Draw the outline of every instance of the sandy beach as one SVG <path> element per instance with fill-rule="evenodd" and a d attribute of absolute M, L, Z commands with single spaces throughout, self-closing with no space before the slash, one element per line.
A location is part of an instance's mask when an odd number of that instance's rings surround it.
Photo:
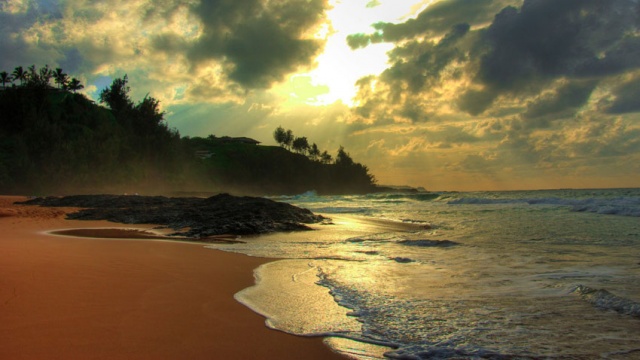
<path fill-rule="evenodd" d="M 62 229 L 120 227 L 105 221 L 73 221 L 63 219 L 67 209 L 12 205 L 25 198 L 4 196 L 0 200 L 0 359 L 340 359 L 344 357 L 333 352 L 318 338 L 303 338 L 268 329 L 262 317 L 235 301 L 232 295 L 254 283 L 253 269 L 269 260 L 205 249 L 202 244 L 184 243 L 148 239 L 140 240 L 96 239 L 48 235 L 45 231 Z"/>

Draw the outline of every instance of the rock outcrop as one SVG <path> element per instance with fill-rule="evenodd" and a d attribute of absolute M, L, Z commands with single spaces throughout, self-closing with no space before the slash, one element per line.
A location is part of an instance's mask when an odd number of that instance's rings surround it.
<path fill-rule="evenodd" d="M 238 197 L 226 194 L 221 194 L 207 198 L 184 197 L 178 198 L 170 198 L 161 196 L 113 195 L 81 195 L 58 197 L 35 198 L 21 203 L 29 205 L 38 205 L 50 207 L 76 207 L 81 209 L 67 215 L 67 219 L 88 220 L 104 220 L 127 224 L 154 224 L 163 225 L 176 231 L 170 235 L 183 236 L 196 239 L 219 235 L 246 235 L 285 231 L 310 230 L 305 224 L 318 223 L 326 219 L 307 210 L 289 204 L 258 197 Z"/>

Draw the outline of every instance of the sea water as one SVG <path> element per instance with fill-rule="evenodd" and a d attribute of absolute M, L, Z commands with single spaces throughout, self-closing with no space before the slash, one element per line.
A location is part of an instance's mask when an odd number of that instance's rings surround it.
<path fill-rule="evenodd" d="M 544 359 L 640 359 L 640 189 L 607 189 L 603 190 L 560 190 L 501 192 L 460 192 L 388 194 L 353 196 L 318 196 L 311 192 L 299 196 L 277 198 L 332 218 L 332 223 L 315 226 L 313 231 L 290 234 L 276 234 L 246 239 L 243 244 L 212 245 L 219 249 L 284 260 L 267 264 L 256 270 L 257 285 L 237 294 L 237 299 L 266 317 L 268 326 L 294 334 L 327 336 L 329 345 L 354 358 L 443 359 Z"/>

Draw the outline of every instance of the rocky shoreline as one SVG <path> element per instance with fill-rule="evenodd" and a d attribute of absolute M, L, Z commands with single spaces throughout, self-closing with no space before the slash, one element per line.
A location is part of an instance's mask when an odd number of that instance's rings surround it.
<path fill-rule="evenodd" d="M 76 195 L 72 196 L 35 198 L 18 204 L 52 207 L 76 207 L 81 209 L 67 215 L 67 219 L 82 220 L 104 220 L 125 224 L 155 224 L 165 226 L 176 231 L 169 236 L 180 236 L 192 239 L 205 239 L 209 237 L 223 235 L 250 235 L 279 232 L 310 230 L 306 224 L 319 223 L 327 219 L 306 209 L 299 208 L 289 204 L 258 197 L 240 197 L 227 194 L 220 194 L 207 198 L 185 197 L 172 198 L 161 196 L 116 195 Z"/>

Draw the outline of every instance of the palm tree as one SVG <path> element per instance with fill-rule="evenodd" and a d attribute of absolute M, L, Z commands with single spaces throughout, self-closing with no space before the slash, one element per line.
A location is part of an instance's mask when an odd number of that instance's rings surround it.
<path fill-rule="evenodd" d="M 78 90 L 80 90 L 84 88 L 84 84 L 83 86 L 78 79 L 74 78 L 72 78 L 67 85 L 67 88 L 75 93 Z"/>
<path fill-rule="evenodd" d="M 2 71 L 1 73 L 0 71 L 0 80 L 2 83 L 3 87 L 6 87 L 6 83 L 8 82 L 12 82 L 12 78 L 11 77 L 6 71 Z"/>
<path fill-rule="evenodd" d="M 28 67 L 28 71 L 25 75 L 26 79 L 27 77 L 28 82 L 35 82 L 38 78 L 38 73 L 36 70 L 36 66 L 34 65 L 32 65 Z"/>
<path fill-rule="evenodd" d="M 44 67 L 39 70 L 39 75 L 40 83 L 43 87 L 47 87 L 48 86 L 50 81 L 54 74 L 54 72 L 50 69 L 48 65 L 45 65 Z"/>
<path fill-rule="evenodd" d="M 55 82 L 58 86 L 58 88 L 66 88 L 69 80 L 69 76 L 63 72 L 61 68 L 56 68 L 53 74 L 55 81 Z"/>
<path fill-rule="evenodd" d="M 42 83 L 42 79 L 40 75 L 40 71 L 37 69 L 35 65 L 30 65 L 25 73 L 26 85 L 28 87 L 33 87 L 35 88 L 40 87 L 41 83 Z"/>
<path fill-rule="evenodd" d="M 13 79 L 15 80 L 19 80 L 22 86 L 26 78 L 26 74 L 22 66 L 19 66 L 15 68 L 13 72 Z"/>

